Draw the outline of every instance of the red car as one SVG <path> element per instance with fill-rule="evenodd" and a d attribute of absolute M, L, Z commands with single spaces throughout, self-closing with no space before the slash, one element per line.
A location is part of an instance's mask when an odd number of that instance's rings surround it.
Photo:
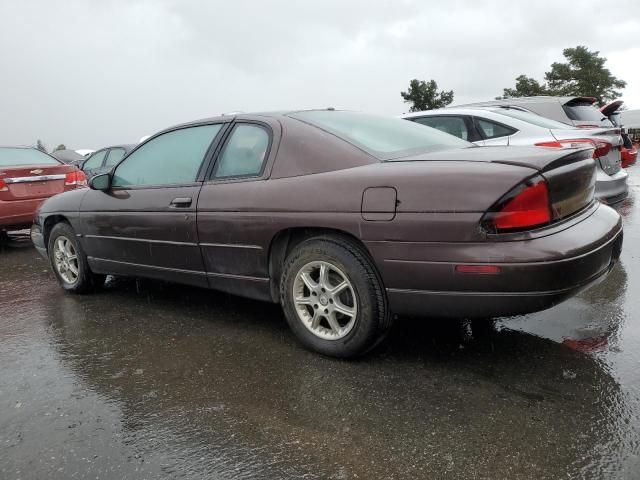
<path fill-rule="evenodd" d="M 58 193 L 86 186 L 87 182 L 85 174 L 73 166 L 65 164 L 46 154 L 34 148 L 26 147 L 0 147 L 0 236 L 7 231 L 30 227 L 32 223 L 34 214 L 39 205 L 46 199 Z"/>
<path fill-rule="evenodd" d="M 636 163 L 638 153 L 637 149 L 633 144 L 629 136 L 624 129 L 620 118 L 620 108 L 624 102 L 620 100 L 616 100 L 600 108 L 600 111 L 616 126 L 621 128 L 621 135 L 623 140 L 623 144 L 620 149 L 621 159 L 621 164 L 622 168 L 627 168 Z"/>

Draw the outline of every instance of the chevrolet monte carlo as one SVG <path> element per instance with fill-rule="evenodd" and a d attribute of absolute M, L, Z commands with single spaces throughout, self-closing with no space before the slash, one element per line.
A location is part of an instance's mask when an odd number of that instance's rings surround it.
<path fill-rule="evenodd" d="M 32 229 L 32 238 L 40 253 L 47 257 L 63 289 L 73 292 L 89 292 L 104 282 L 106 274 L 154 278 L 209 288 L 281 304 L 292 331 L 306 347 L 327 355 L 350 358 L 368 351 L 384 337 L 396 315 L 466 318 L 516 315 L 552 307 L 602 278 L 619 257 L 622 244 L 622 220 L 614 210 L 594 200 L 595 168 L 592 148 L 546 149 L 531 147 L 478 147 L 443 132 L 399 119 L 329 109 L 321 110 L 223 116 L 172 127 L 146 139 L 109 172 L 91 178 L 88 188 L 55 195 L 41 206 Z"/>

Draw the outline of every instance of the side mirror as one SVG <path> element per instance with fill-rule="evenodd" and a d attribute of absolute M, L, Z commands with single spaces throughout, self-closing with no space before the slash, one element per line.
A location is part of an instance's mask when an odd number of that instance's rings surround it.
<path fill-rule="evenodd" d="M 94 176 L 90 178 L 88 184 L 89 188 L 94 190 L 105 191 L 109 190 L 111 186 L 111 177 L 110 173 L 103 173 Z"/>

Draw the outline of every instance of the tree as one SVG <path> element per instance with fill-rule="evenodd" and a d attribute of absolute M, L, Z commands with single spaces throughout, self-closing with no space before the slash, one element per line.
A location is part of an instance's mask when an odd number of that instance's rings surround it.
<path fill-rule="evenodd" d="M 551 70 L 545 73 L 545 79 L 547 83 L 540 83 L 536 79 L 522 75 L 516 78 L 515 88 L 503 88 L 504 98 L 539 95 L 551 95 L 582 96 L 595 97 L 600 105 L 619 97 L 621 93 L 617 90 L 625 88 L 626 82 L 613 76 L 609 69 L 604 67 L 607 58 L 599 57 L 599 51 L 590 51 L 586 46 L 578 46 L 574 48 L 567 48 L 562 51 L 567 63 L 554 62 L 551 66 Z"/>
<path fill-rule="evenodd" d="M 406 103 L 411 103 L 410 112 L 428 110 L 442 108 L 452 103 L 454 96 L 453 90 L 449 91 L 442 91 L 438 92 L 438 86 L 435 80 L 431 80 L 427 82 L 414 79 L 410 81 L 409 87 L 407 92 L 399 92 Z"/>
<path fill-rule="evenodd" d="M 523 97 L 528 96 L 548 95 L 549 91 L 544 84 L 541 84 L 533 78 L 521 75 L 516 78 L 516 84 L 514 89 L 508 88 L 503 88 L 503 98 Z"/>
<path fill-rule="evenodd" d="M 52 151 L 66 150 L 66 146 L 64 144 L 60 144 Z"/>
<path fill-rule="evenodd" d="M 41 151 L 45 153 L 47 153 L 47 151 L 46 147 L 43 142 L 39 139 L 37 141 L 36 148 Z"/>
<path fill-rule="evenodd" d="M 620 92 L 616 90 L 626 88 L 626 82 L 615 77 L 604 65 L 607 59 L 599 56 L 600 51 L 590 51 L 586 46 L 578 46 L 574 48 L 563 49 L 563 55 L 567 59 L 566 63 L 554 62 L 551 66 L 551 70 L 545 73 L 545 78 L 548 83 L 549 89 L 559 95 L 588 96 L 597 98 L 599 103 L 603 104 L 621 96 Z"/>

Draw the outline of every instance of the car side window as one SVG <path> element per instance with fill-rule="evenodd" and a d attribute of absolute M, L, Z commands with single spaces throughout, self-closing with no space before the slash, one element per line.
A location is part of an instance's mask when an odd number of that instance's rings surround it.
<path fill-rule="evenodd" d="M 221 128 L 221 124 L 183 128 L 165 133 L 148 141 L 133 152 L 121 163 L 115 169 L 112 181 L 112 186 L 130 186 L 187 184 L 195 182 L 203 160 L 212 142 Z"/>
<path fill-rule="evenodd" d="M 493 122 L 489 120 L 481 118 L 476 118 L 476 122 L 479 129 L 485 139 L 490 139 L 502 137 L 514 134 L 517 130 L 498 123 Z"/>
<path fill-rule="evenodd" d="M 103 159 L 106 156 L 107 150 L 102 150 L 92 154 L 85 162 L 82 167 L 83 170 L 88 169 L 92 169 L 99 168 L 102 164 Z"/>
<path fill-rule="evenodd" d="M 448 133 L 464 140 L 470 141 L 469 138 L 470 137 L 464 118 L 457 116 L 452 116 L 449 115 L 445 116 L 423 117 L 415 119 L 415 122 L 437 129 L 446 133 Z"/>
<path fill-rule="evenodd" d="M 215 172 L 215 177 L 220 178 L 246 176 L 257 176 L 261 174 L 269 146 L 270 136 L 266 129 L 260 126 L 251 124 L 238 124 L 234 128 L 218 160 Z"/>
<path fill-rule="evenodd" d="M 112 166 L 118 163 L 125 155 L 125 150 L 121 148 L 111 148 L 110 151 L 106 161 L 104 165 L 107 166 Z"/>

